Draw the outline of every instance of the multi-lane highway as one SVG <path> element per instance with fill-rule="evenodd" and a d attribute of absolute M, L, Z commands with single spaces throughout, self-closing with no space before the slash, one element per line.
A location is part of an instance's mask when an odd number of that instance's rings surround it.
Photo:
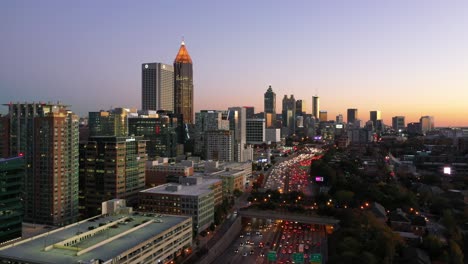
<path fill-rule="evenodd" d="M 254 219 L 246 224 L 238 238 L 233 242 L 225 252 L 216 259 L 213 263 L 217 264 L 240 263 L 255 263 L 259 264 L 276 263 L 292 263 L 294 254 L 302 254 L 306 264 L 311 253 L 319 253 L 324 254 L 326 250 L 326 235 L 324 226 L 296 223 L 298 222 L 274 221 L 270 221 L 266 219 Z M 273 254 L 275 261 L 270 261 L 272 258 Z"/>

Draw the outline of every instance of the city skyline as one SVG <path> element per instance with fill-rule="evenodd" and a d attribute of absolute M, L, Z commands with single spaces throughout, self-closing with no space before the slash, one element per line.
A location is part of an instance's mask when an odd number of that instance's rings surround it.
<path fill-rule="evenodd" d="M 115 2 L 111 4 L 90 2 L 68 3 L 49 1 L 38 3 L 15 1 L 0 4 L 0 31 L 5 40 L 0 45 L 0 88 L 2 92 L 2 103 L 32 101 L 60 101 L 71 106 L 71 111 L 87 117 L 88 112 L 115 107 L 141 108 L 141 64 L 152 61 L 171 64 L 183 36 L 194 62 L 194 112 L 204 109 L 224 109 L 238 105 L 253 105 L 258 113 L 263 111 L 264 94 L 270 84 L 278 99 L 293 94 L 296 99 L 307 101 L 307 113 L 312 113 L 312 96 L 320 96 L 320 110 L 327 111 L 330 120 L 340 113 L 346 116 L 347 108 L 357 108 L 361 119 L 365 122 L 371 110 L 380 110 L 386 125 L 391 125 L 392 116 L 405 116 L 405 122 L 417 122 L 421 116 L 434 116 L 436 126 L 468 126 L 464 103 L 468 79 L 464 74 L 468 69 L 468 39 L 464 33 L 468 20 L 465 16 L 468 5 L 460 0 L 443 5 L 435 1 L 426 1 L 379 3 L 369 1 L 345 2 L 297 2 L 293 4 L 281 2 L 254 2 L 218 3 L 214 1 L 181 4 L 162 2 L 133 3 Z M 277 100 L 277 114 L 281 111 L 281 100 Z M 172 14 L 179 14 L 176 23 L 172 22 Z M 2 107 L 0 113 L 6 113 L 8 108 Z"/>

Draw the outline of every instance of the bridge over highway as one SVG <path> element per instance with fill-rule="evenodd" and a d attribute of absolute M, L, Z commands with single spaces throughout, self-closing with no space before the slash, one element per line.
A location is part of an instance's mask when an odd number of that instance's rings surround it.
<path fill-rule="evenodd" d="M 250 218 L 260 218 L 265 219 L 280 220 L 293 221 L 308 224 L 328 225 L 336 227 L 339 223 L 339 220 L 329 217 L 324 217 L 316 215 L 304 214 L 293 213 L 285 211 L 262 210 L 252 209 L 243 208 L 238 211 L 238 213 L 241 217 Z"/>

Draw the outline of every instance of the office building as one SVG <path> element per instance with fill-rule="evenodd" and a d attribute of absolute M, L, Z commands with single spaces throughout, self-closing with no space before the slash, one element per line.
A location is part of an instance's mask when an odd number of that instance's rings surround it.
<path fill-rule="evenodd" d="M 357 119 L 358 119 L 358 109 L 347 109 L 347 123 L 350 124 L 354 124 Z"/>
<path fill-rule="evenodd" d="M 229 161 L 234 161 L 234 135 L 233 131 L 229 130 L 213 130 L 205 132 L 204 145 L 206 150 L 204 156 L 206 160 Z"/>
<path fill-rule="evenodd" d="M 277 128 L 266 128 L 265 131 L 265 141 L 267 142 L 276 143 L 281 141 L 281 129 Z"/>
<path fill-rule="evenodd" d="M 343 116 L 344 115 L 340 114 L 336 116 L 336 123 L 339 124 L 343 124 L 344 118 L 343 120 Z"/>
<path fill-rule="evenodd" d="M 306 109 L 306 105 L 307 107 L 306 101 L 302 100 L 297 100 L 296 103 L 296 111 L 295 115 L 298 116 L 303 116 L 305 115 L 307 110 Z"/>
<path fill-rule="evenodd" d="M 312 99 L 312 115 L 315 119 L 319 119 L 319 115 L 320 107 L 319 97 L 317 96 L 313 96 Z"/>
<path fill-rule="evenodd" d="M 377 110 L 373 111 L 370 111 L 370 119 L 368 120 L 372 121 L 372 123 L 375 129 L 376 127 L 377 129 L 377 120 L 382 120 L 381 111 Z"/>
<path fill-rule="evenodd" d="M 141 114 L 137 116 L 132 116 L 128 118 L 128 135 L 133 136 L 143 136 L 144 140 L 146 140 L 146 150 L 149 159 L 154 159 L 158 157 L 173 157 L 177 156 L 178 139 L 179 135 L 177 133 L 179 125 L 180 127 L 179 120 L 171 113 L 166 113 L 158 111 L 158 114 L 148 115 Z"/>
<path fill-rule="evenodd" d="M 248 144 L 261 144 L 265 142 L 265 129 L 266 131 L 265 124 L 265 119 L 247 119 L 246 122 L 246 140 Z"/>
<path fill-rule="evenodd" d="M 24 212 L 22 199 L 23 195 L 23 190 L 25 171 L 24 157 L 20 156 L 18 157 L 8 158 L 6 159 L 0 158 L 0 238 L 0 244 L 15 239 L 22 237 L 22 224 Z"/>
<path fill-rule="evenodd" d="M 250 159 L 252 155 L 248 154 L 250 151 L 254 151 L 246 143 L 246 130 L 247 110 L 249 108 L 241 107 L 229 107 L 228 110 L 227 118 L 229 121 L 229 129 L 234 132 L 234 160 L 238 162 L 242 162 L 246 161 Z M 247 153 L 247 155 L 243 154 Z"/>
<path fill-rule="evenodd" d="M 174 66 L 161 63 L 144 63 L 142 66 L 142 110 L 159 110 L 174 111 Z"/>
<path fill-rule="evenodd" d="M 270 125 L 269 127 L 275 126 L 276 124 L 276 93 L 273 92 L 271 85 L 270 85 L 264 95 L 264 112 L 266 120 L 266 123 Z"/>
<path fill-rule="evenodd" d="M 255 114 L 255 110 L 253 106 L 243 106 L 244 109 L 245 107 L 246 114 L 246 118 L 254 118 Z"/>
<path fill-rule="evenodd" d="M 133 212 L 126 210 L 118 209 L 106 215 L 100 215 L 83 221 L 41 234 L 31 238 L 0 249 L 0 263 L 25 263 L 32 264 L 55 263 L 79 263 L 94 264 L 105 263 L 128 264 L 138 263 L 142 264 L 163 263 L 169 263 L 184 252 L 189 253 L 192 249 L 192 217 Z"/>
<path fill-rule="evenodd" d="M 0 114 L 0 158 L 5 158 L 10 156 L 9 147 L 10 146 L 9 135 L 10 128 L 9 127 L 9 118 Z"/>
<path fill-rule="evenodd" d="M 328 116 L 327 111 L 321 110 L 319 113 L 319 121 L 322 122 L 327 122 L 328 120 Z"/>
<path fill-rule="evenodd" d="M 82 215 L 89 217 L 101 214 L 101 203 L 105 201 L 117 198 L 122 199 L 126 199 L 128 204 L 132 206 L 136 206 L 138 192 L 145 188 L 145 163 L 147 159 L 146 148 L 146 142 L 141 136 L 131 137 L 105 137 L 97 136 L 95 137 L 90 137 L 88 141 L 80 143 L 80 207 Z"/>
<path fill-rule="evenodd" d="M 289 134 L 293 134 L 295 131 L 295 121 L 296 105 L 296 101 L 294 97 L 294 95 L 290 95 L 289 99 L 286 94 L 285 95 L 282 102 L 282 117 L 283 127 L 287 127 L 289 130 Z"/>
<path fill-rule="evenodd" d="M 432 116 L 422 116 L 420 119 L 420 120 L 421 133 L 424 135 L 428 132 L 434 130 L 435 125 L 434 124 L 434 117 Z"/>
<path fill-rule="evenodd" d="M 211 131 L 228 131 L 230 127 L 229 113 L 223 113 L 223 111 L 213 110 L 202 110 L 195 114 L 195 140 L 194 153 L 201 156 L 205 157 L 207 149 L 206 146 L 206 132 Z"/>
<path fill-rule="evenodd" d="M 403 116 L 395 116 L 393 117 L 392 118 L 392 126 L 395 131 L 405 130 L 406 126 L 405 121 L 405 117 Z"/>
<path fill-rule="evenodd" d="M 98 112 L 89 112 L 88 124 L 89 130 L 89 136 L 128 136 L 128 124 L 127 120 L 128 116 L 132 113 L 136 113 L 136 109 L 120 108 L 117 108 L 106 111 L 102 110 Z"/>
<path fill-rule="evenodd" d="M 179 51 L 174 61 L 174 113 L 177 115 L 182 115 L 184 125 L 185 124 L 193 124 L 194 112 L 194 107 L 193 80 L 193 76 L 192 61 L 190 56 L 185 46 L 184 40 L 182 42 Z"/>
<path fill-rule="evenodd" d="M 67 105 L 59 103 L 13 103 L 6 105 L 10 108 L 7 117 L 9 130 L 6 137 L 8 141 L 8 150 L 9 156 L 16 156 L 23 155 L 25 162 L 24 208 L 24 221 L 34 223 L 53 225 L 65 225 L 76 221 L 78 217 L 78 134 L 79 118 L 69 110 Z"/>
<path fill-rule="evenodd" d="M 140 210 L 147 212 L 164 213 L 174 215 L 184 215 L 192 217 L 193 228 L 195 232 L 199 233 L 209 227 L 214 221 L 214 210 L 215 204 L 214 197 L 216 192 L 222 191 L 222 181 L 219 179 L 204 179 L 200 177 L 187 177 L 182 179 L 180 184 L 169 183 L 144 190 L 139 193 L 139 202 Z"/>
<path fill-rule="evenodd" d="M 194 173 L 194 167 L 183 163 L 171 164 L 164 160 L 162 161 L 147 161 L 145 172 L 145 183 L 147 188 L 153 187 L 164 184 L 169 182 L 169 178 L 177 178 L 177 180 L 179 176 L 192 176 Z"/>
<path fill-rule="evenodd" d="M 221 179 L 222 183 L 222 193 L 223 197 L 229 197 L 233 195 L 235 190 L 244 191 L 245 187 L 246 179 L 246 172 L 243 170 L 237 170 L 226 168 L 225 170 L 208 175 L 203 176 L 204 179 Z"/>

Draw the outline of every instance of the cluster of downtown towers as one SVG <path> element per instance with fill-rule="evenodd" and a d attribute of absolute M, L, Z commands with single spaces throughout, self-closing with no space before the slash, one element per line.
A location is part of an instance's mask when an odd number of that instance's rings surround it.
<path fill-rule="evenodd" d="M 90 112 L 90 124 L 83 126 L 78 116 L 71 111 L 68 106 L 59 102 L 55 103 L 32 102 L 34 103 L 8 103 L 9 112 L 0 118 L 0 243 L 21 236 L 21 222 L 61 226 L 75 222 L 80 218 L 98 214 L 101 202 L 115 198 L 133 199 L 130 204 L 135 203 L 135 195 L 145 187 L 144 167 L 148 156 L 146 149 L 147 140 L 142 136 L 134 136 L 136 131 L 130 136 L 127 120 L 130 110 L 122 108 L 110 111 Z M 150 122 L 152 132 L 163 133 L 172 122 L 176 124 L 193 124 L 193 92 L 192 61 L 183 42 L 173 64 L 150 63 L 142 65 L 142 107 L 147 116 L 169 117 L 167 119 L 157 118 L 135 119 L 134 130 L 142 130 L 141 124 Z M 175 129 L 168 132 L 165 140 L 172 146 L 178 142 Z M 163 113 L 155 114 L 159 109 L 164 109 Z M 91 208 L 86 207 L 91 203 Z"/>
<path fill-rule="evenodd" d="M 233 161 L 244 161 L 253 159 L 252 149 L 246 145 L 278 140 L 282 137 L 300 132 L 297 128 L 306 127 L 307 120 L 326 121 L 326 112 L 319 110 L 319 97 L 313 96 L 312 101 L 312 115 L 305 115 L 305 101 L 284 97 L 281 115 L 276 115 L 276 95 L 270 86 L 264 96 L 264 111 L 257 120 L 252 107 L 233 107 L 226 111 L 203 111 L 194 118 L 192 61 L 183 41 L 173 65 L 158 63 L 142 63 L 142 109 L 137 111 L 121 108 L 89 113 L 88 124 L 81 124 L 79 117 L 69 110 L 69 106 L 59 103 L 8 103 L 9 113 L 0 118 L 0 242 L 21 236 L 21 222 L 55 225 L 65 225 L 75 222 L 79 219 L 99 214 L 101 202 L 115 198 L 124 198 L 130 206 L 137 206 L 137 194 L 145 188 L 145 162 L 158 157 L 172 157 L 189 152 L 199 154 L 201 147 L 194 143 L 205 141 L 201 148 L 207 148 L 206 139 L 232 137 L 236 146 L 223 145 L 222 140 L 210 142 L 219 148 L 203 158 L 209 159 L 230 160 L 222 157 L 220 148 L 232 148 Z M 259 139 L 248 139 L 248 127 L 254 127 L 259 123 L 261 128 L 252 130 L 254 136 L 259 132 Z M 357 109 L 348 111 L 348 123 L 357 118 Z M 194 125 L 196 131 L 207 131 L 203 138 L 190 132 Z M 265 136 L 265 130 L 272 132 L 271 137 Z M 316 135 L 305 131 L 305 136 Z M 236 118 L 241 115 L 243 122 Z"/>

